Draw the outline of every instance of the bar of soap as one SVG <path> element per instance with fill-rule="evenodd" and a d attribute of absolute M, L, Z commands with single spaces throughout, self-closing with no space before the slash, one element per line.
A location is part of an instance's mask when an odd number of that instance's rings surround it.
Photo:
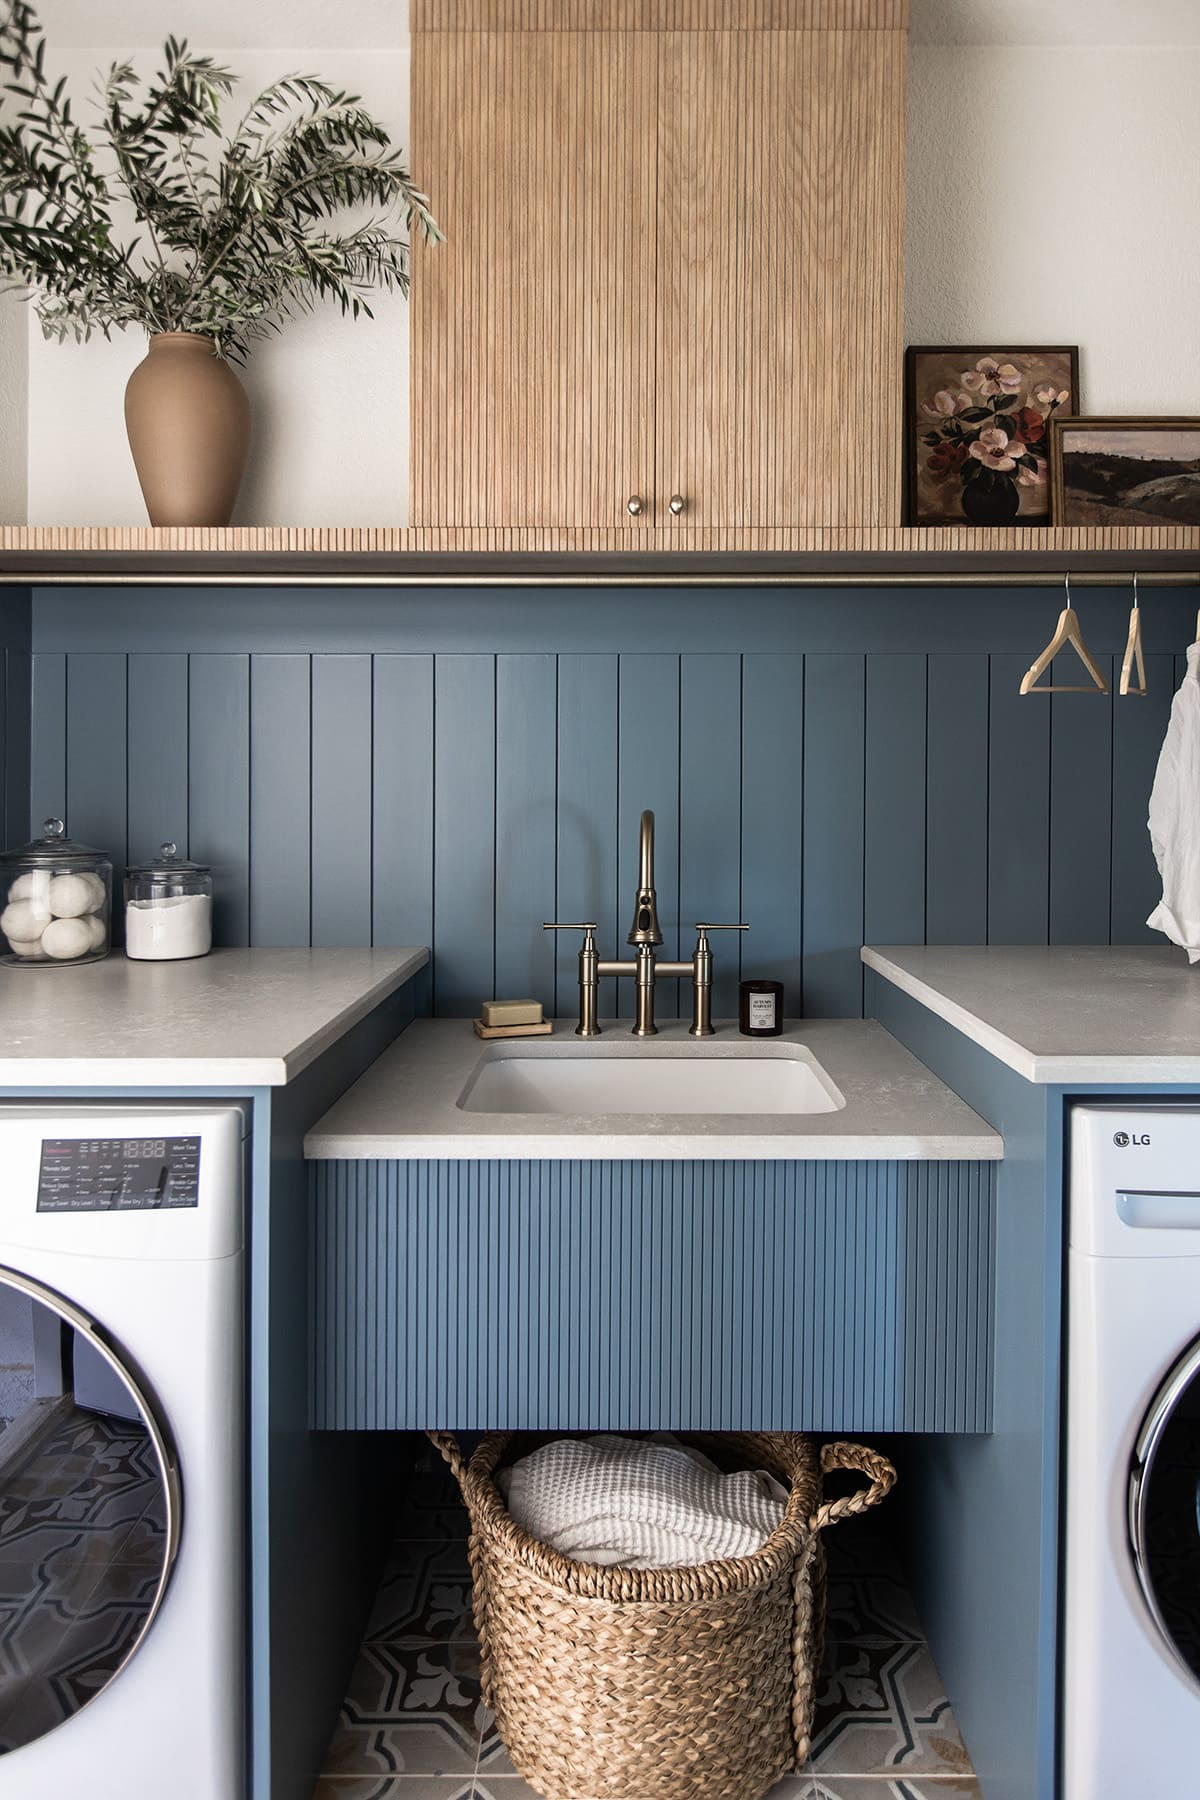
<path fill-rule="evenodd" d="M 482 1002 L 482 1021 L 485 1026 L 491 1027 L 536 1024 L 543 1021 L 543 1004 L 533 999 L 516 1000 L 495 1000 Z"/>

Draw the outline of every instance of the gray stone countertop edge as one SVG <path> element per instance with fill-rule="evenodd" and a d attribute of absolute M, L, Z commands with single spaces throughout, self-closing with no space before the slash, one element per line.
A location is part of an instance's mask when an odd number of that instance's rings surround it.
<path fill-rule="evenodd" d="M 629 1036 L 628 1022 L 612 1022 L 591 1046 L 573 1038 L 573 1020 L 558 1021 L 556 1038 L 479 1041 L 468 1020 L 437 1019 L 416 1021 L 307 1134 L 304 1153 L 312 1160 L 670 1159 L 727 1160 L 1001 1160 L 1001 1137 L 876 1022 L 859 1020 L 790 1021 L 783 1037 L 766 1040 L 776 1055 L 795 1045 L 809 1048 L 846 1100 L 839 1110 L 803 1115 L 595 1115 L 582 1117 L 472 1112 L 457 1102 L 480 1059 L 536 1047 L 536 1054 L 666 1055 L 743 1056 L 759 1047 L 737 1034 L 736 1023 L 720 1022 L 717 1035 L 697 1046 L 682 1021 L 669 1021 L 655 1039 L 642 1043 Z"/>

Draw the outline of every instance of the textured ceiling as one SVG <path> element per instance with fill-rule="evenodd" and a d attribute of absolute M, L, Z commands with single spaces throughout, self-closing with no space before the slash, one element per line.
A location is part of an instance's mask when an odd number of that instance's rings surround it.
<path fill-rule="evenodd" d="M 912 39 L 916 43 L 973 45 L 1168 46 L 1200 46 L 1200 0 L 912 0 Z"/>

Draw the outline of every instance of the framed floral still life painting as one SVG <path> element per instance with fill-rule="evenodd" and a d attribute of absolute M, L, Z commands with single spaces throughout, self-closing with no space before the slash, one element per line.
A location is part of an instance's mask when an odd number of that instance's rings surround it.
<path fill-rule="evenodd" d="M 1055 416 L 1079 411 L 1077 347 L 909 347 L 905 365 L 906 479 L 906 517 L 909 525 L 1044 525 L 1050 521 L 1049 447 L 1050 425 Z"/>
<path fill-rule="evenodd" d="M 1067 417 L 1055 421 L 1051 437 L 1051 481 L 1055 523 L 1064 525 L 1193 526 L 1200 524 L 1200 418 L 1140 418 L 1118 417 L 1080 419 Z"/>

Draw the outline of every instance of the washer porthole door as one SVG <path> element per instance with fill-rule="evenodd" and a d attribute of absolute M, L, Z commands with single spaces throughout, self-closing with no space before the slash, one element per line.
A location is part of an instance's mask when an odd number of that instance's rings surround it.
<path fill-rule="evenodd" d="M 182 1498 L 174 1451 L 146 1386 L 98 1324 L 65 1298 L 13 1270 L 0 1267 L 0 1755 L 14 1754 L 68 1722 L 118 1678 L 149 1634 L 164 1597 L 179 1544 Z"/>
<path fill-rule="evenodd" d="M 1172 1657 L 1185 1675 L 1200 1688 L 1200 1343 L 1198 1339 L 1178 1360 L 1160 1386 L 1143 1423 L 1134 1450 L 1129 1483 L 1129 1531 L 1134 1564 L 1146 1603 Z"/>

